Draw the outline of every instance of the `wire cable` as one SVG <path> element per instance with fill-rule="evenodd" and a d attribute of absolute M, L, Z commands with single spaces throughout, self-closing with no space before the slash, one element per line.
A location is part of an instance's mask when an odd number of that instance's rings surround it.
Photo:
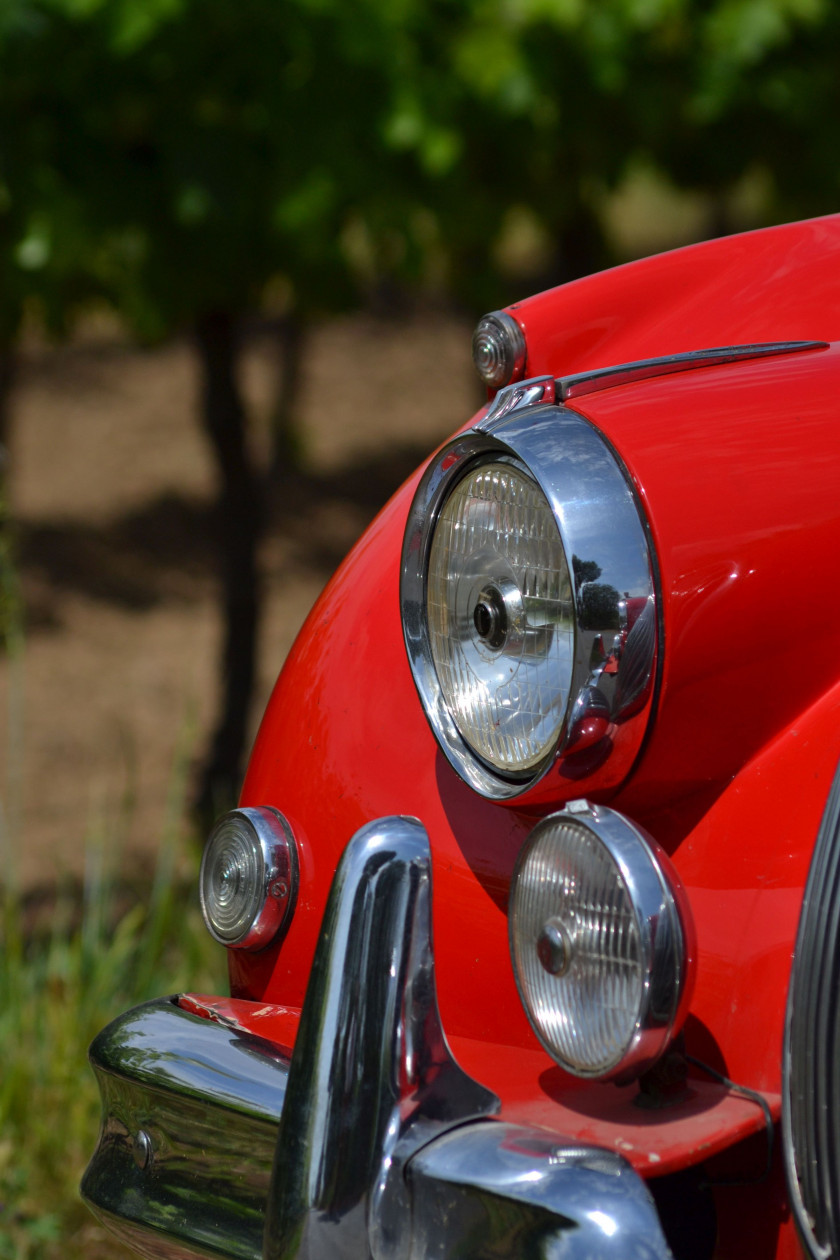
<path fill-rule="evenodd" d="M 767 1139 L 767 1155 L 764 1170 L 755 1178 L 725 1178 L 708 1181 L 710 1186 L 727 1186 L 761 1184 L 768 1179 L 771 1170 L 775 1127 L 769 1104 L 762 1094 L 745 1086 L 739 1085 L 708 1065 L 691 1055 L 685 1054 L 686 1061 L 703 1072 L 735 1094 L 755 1103 L 762 1110 L 765 1120 Z"/>

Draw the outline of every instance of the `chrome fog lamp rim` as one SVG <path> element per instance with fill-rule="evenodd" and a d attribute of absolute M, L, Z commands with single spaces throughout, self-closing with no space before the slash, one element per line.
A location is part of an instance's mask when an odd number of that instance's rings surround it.
<path fill-rule="evenodd" d="M 228 812 L 218 819 L 209 835 L 202 858 L 199 880 L 200 902 L 205 925 L 215 940 L 226 947 L 256 951 L 264 948 L 287 930 L 295 908 L 299 879 L 299 866 L 295 838 L 289 822 L 279 811 L 271 807 L 243 807 Z M 223 913 L 214 890 L 214 880 L 229 877 L 236 882 L 231 895 L 238 898 L 239 913 L 232 917 Z M 238 895 L 240 869 L 230 869 L 232 846 L 238 847 L 238 853 L 251 866 L 251 886 Z"/>
<path fill-rule="evenodd" d="M 658 855 L 640 830 L 621 813 L 586 801 L 573 801 L 565 809 L 541 821 L 531 833 L 517 859 L 510 890 L 509 931 L 512 962 L 520 997 L 532 1028 L 546 1051 L 563 1069 L 580 1078 L 616 1079 L 622 1084 L 638 1077 L 656 1062 L 679 1030 L 689 988 L 691 963 L 689 942 L 692 938 L 688 907 L 672 873 L 665 869 L 668 860 Z M 613 865 L 631 909 L 635 926 L 640 977 L 636 1009 L 628 1009 L 633 1021 L 625 1042 L 609 1055 L 594 1056 L 586 1063 L 584 1031 L 575 1027 L 577 1060 L 562 1053 L 536 1008 L 526 981 L 523 961 L 526 951 L 534 951 L 545 971 L 553 970 L 562 986 L 570 974 L 576 944 L 561 915 L 555 920 L 552 901 L 546 898 L 545 917 L 546 929 L 556 926 L 560 952 L 557 961 L 548 951 L 554 935 L 544 930 L 548 941 L 523 939 L 517 913 L 524 875 L 537 844 L 562 830 L 586 832 Z M 614 1001 L 611 978 L 604 976 L 605 1001 Z M 561 861 L 562 838 L 557 840 L 557 862 Z"/>
<path fill-rule="evenodd" d="M 461 777 L 482 795 L 499 801 L 519 797 L 543 779 L 559 757 L 579 751 L 607 735 L 618 722 L 624 725 L 621 767 L 604 784 L 611 788 L 628 772 L 641 746 L 655 688 L 661 634 L 654 553 L 631 480 L 607 441 L 587 420 L 569 409 L 552 403 L 531 405 L 533 382 L 503 390 L 483 420 L 439 451 L 420 482 L 408 515 L 402 556 L 401 603 L 403 629 L 410 666 L 428 720 L 444 754 Z M 535 481 L 553 512 L 569 572 L 573 575 L 574 657 L 565 713 L 554 748 L 528 773 L 505 773 L 483 762 L 464 740 L 444 698 L 432 655 L 426 609 L 427 583 L 432 542 L 443 507 L 456 486 L 478 465 L 508 460 Z M 634 607 L 634 626 L 628 629 L 627 604 Z M 628 719 L 641 712 L 643 720 L 628 724 Z"/>

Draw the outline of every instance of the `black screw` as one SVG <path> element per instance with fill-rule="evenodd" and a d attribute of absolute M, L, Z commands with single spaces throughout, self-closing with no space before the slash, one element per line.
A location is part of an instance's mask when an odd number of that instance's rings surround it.
<path fill-rule="evenodd" d="M 479 638 L 488 646 L 494 649 L 501 648 L 507 639 L 508 621 L 507 612 L 501 592 L 494 586 L 490 586 L 481 591 L 473 616 L 474 625 Z"/>

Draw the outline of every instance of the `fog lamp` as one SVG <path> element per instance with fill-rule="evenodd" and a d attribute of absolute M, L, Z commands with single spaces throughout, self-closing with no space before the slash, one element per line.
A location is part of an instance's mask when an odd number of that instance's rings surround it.
<path fill-rule="evenodd" d="M 526 347 L 523 334 L 517 321 L 504 311 L 496 311 L 482 317 L 474 332 L 472 346 L 473 360 L 480 379 L 490 388 L 497 389 L 519 379 L 523 374 L 526 355 Z"/>
<path fill-rule="evenodd" d="M 522 1001 L 536 1035 L 550 1055 L 567 1071 L 581 1077 L 633 1079 L 653 1064 L 679 1029 L 689 998 L 693 933 L 687 902 L 668 859 L 640 830 L 615 810 L 574 801 L 567 809 L 540 822 L 531 834 L 518 859 L 511 886 L 509 924 L 513 964 Z"/>
<path fill-rule="evenodd" d="M 204 851 L 200 874 L 200 901 L 205 922 L 213 938 L 228 947 L 257 950 L 267 946 L 288 925 L 293 911 L 298 881 L 298 863 L 294 838 L 288 822 L 278 811 L 265 807 L 237 809 L 226 814 L 215 824 Z"/>

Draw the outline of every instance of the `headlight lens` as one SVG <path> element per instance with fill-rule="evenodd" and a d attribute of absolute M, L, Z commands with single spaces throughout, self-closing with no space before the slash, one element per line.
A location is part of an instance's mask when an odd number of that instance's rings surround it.
<path fill-rule="evenodd" d="M 554 749 L 564 718 L 571 676 L 574 637 L 573 606 L 569 572 L 553 511 L 535 481 L 512 463 L 481 464 L 460 481 L 444 504 L 431 547 L 427 589 L 427 612 L 431 652 L 445 700 L 464 739 L 478 756 L 502 772 L 519 773 L 539 765 Z"/>
<path fill-rule="evenodd" d="M 691 931 L 686 929 L 687 907 L 672 871 L 632 824 L 615 811 L 575 801 L 572 810 L 552 816 L 535 827 L 520 856 L 511 887 L 509 926 L 514 969 L 525 1009 L 539 1040 L 560 1065 L 577 1076 L 630 1078 L 644 1071 L 658 1058 L 677 1029 L 677 1014 L 685 1007 Z"/>
<path fill-rule="evenodd" d="M 224 815 L 215 825 L 204 850 L 200 875 L 201 908 L 207 927 L 216 940 L 229 947 L 259 949 L 269 944 L 288 923 L 292 913 L 296 894 L 298 865 L 294 839 L 288 823 L 278 812 L 268 808 L 242 808 Z"/>

